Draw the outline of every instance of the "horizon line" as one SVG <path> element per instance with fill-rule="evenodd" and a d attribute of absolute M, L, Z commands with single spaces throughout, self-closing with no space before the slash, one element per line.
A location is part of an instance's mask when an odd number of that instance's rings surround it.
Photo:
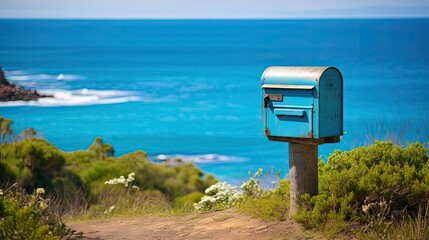
<path fill-rule="evenodd" d="M 215 18 L 153 18 L 126 18 L 116 17 L 111 18 L 105 17 L 107 18 L 75 17 L 0 17 L 0 20 L 126 20 L 124 21 L 133 20 L 185 20 L 183 21 L 190 20 L 398 20 L 425 19 L 429 19 L 429 15 L 427 16 L 372 16 L 350 17 L 279 17 L 267 18 L 263 17 L 251 18 L 221 18 L 223 17 Z"/>

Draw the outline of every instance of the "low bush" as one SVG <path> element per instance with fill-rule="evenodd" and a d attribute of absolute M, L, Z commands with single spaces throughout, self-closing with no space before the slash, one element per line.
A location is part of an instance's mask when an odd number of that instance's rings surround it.
<path fill-rule="evenodd" d="M 324 229 L 330 224 L 335 223 L 339 226 L 344 226 L 343 221 L 357 221 L 365 225 L 364 232 L 377 231 L 383 231 L 391 225 L 399 221 L 406 215 L 414 219 L 420 206 L 429 200 L 429 171 L 428 148 L 419 143 L 409 144 L 403 148 L 390 142 L 377 142 L 371 146 L 358 148 L 344 152 L 337 150 L 328 158 L 328 163 L 319 162 L 319 195 L 311 197 L 305 194 L 303 198 L 304 206 L 294 217 L 297 221 L 302 223 L 308 228 L 315 228 Z M 338 227 L 338 232 L 344 228 Z"/>
<path fill-rule="evenodd" d="M 67 169 L 80 177 L 85 185 L 87 185 L 91 190 L 94 199 L 99 199 L 99 196 L 104 196 L 103 191 L 108 187 L 103 183 L 107 180 L 115 178 L 119 176 L 126 176 L 131 172 L 135 173 L 135 180 L 134 184 L 142 190 L 160 190 L 170 202 L 178 197 L 195 191 L 202 192 L 211 185 L 218 181 L 210 175 L 204 177 L 203 173 L 191 163 L 181 163 L 176 165 L 160 164 L 155 164 L 149 161 L 146 154 L 142 151 L 138 151 L 117 158 L 113 157 L 107 157 L 100 159 L 96 158 L 90 161 L 79 161 L 75 164 L 72 160 L 76 159 L 76 153 L 70 153 L 66 155 Z M 81 156 L 83 154 L 79 152 L 78 155 Z"/>
<path fill-rule="evenodd" d="M 4 191 L 0 189 L 0 239 L 23 239 L 46 240 L 60 239 L 64 237 L 71 237 L 72 235 L 76 235 L 74 231 L 68 229 L 58 216 L 53 213 L 49 205 L 49 199 L 44 198 L 45 192 L 44 188 L 39 188 L 32 194 L 27 194 L 24 189 L 18 187 L 18 184 L 14 184 Z"/>
<path fill-rule="evenodd" d="M 377 142 L 370 146 L 357 148 L 350 151 L 342 151 L 336 150 L 328 159 L 327 164 L 320 159 L 319 166 L 319 194 L 315 196 L 303 195 L 301 207 L 293 218 L 308 228 L 316 228 L 327 238 L 337 237 L 345 232 L 347 236 L 353 235 L 358 238 L 371 239 L 429 239 L 429 170 L 428 147 L 418 142 L 401 147 L 390 142 Z M 242 211 L 266 220 L 282 220 L 287 218 L 289 208 L 290 190 L 288 180 L 277 180 L 278 187 L 273 190 L 261 190 L 259 182 L 260 173 L 254 176 L 241 186 L 241 190 L 224 183 L 215 185 L 206 190 L 206 196 L 196 205 L 196 209 L 209 210 L 217 206 L 228 207 L 237 206 Z M 238 196 L 232 205 L 229 200 L 234 194 Z"/>
<path fill-rule="evenodd" d="M 289 180 L 283 179 L 278 181 L 278 187 L 275 189 L 261 192 L 261 194 L 257 196 L 244 197 L 243 201 L 237 206 L 240 210 L 267 221 L 274 220 L 284 220 L 287 218 L 289 211 L 290 195 L 290 191 Z"/>
<path fill-rule="evenodd" d="M 179 197 L 174 200 L 174 203 L 177 208 L 185 210 L 190 211 L 194 209 L 194 204 L 199 202 L 202 198 L 204 195 L 203 193 L 199 192 L 193 192 Z"/>
<path fill-rule="evenodd" d="M 38 187 L 43 187 L 48 193 L 56 196 L 56 198 L 62 199 L 66 197 L 75 195 L 79 188 L 81 190 L 79 196 L 84 197 L 89 197 L 89 191 L 81 191 L 88 189 L 78 176 L 65 167 L 65 154 L 50 143 L 45 140 L 37 139 L 29 139 L 11 144 L 4 144 L 0 145 L 0 185 L 5 185 L 15 183 L 27 190 L 29 192 Z"/>
<path fill-rule="evenodd" d="M 55 211 L 72 216 L 76 216 L 105 200 L 107 194 L 112 192 L 114 188 L 106 185 L 105 181 L 134 172 L 133 184 L 140 189 L 137 198 L 146 201 L 148 193 L 162 194 L 163 203 L 175 206 L 174 200 L 182 196 L 196 192 L 201 192 L 218 181 L 211 175 L 206 176 L 193 164 L 179 161 L 172 164 L 156 164 L 151 162 L 144 151 L 138 151 L 119 157 L 114 157 L 114 149 L 112 145 L 103 142 L 101 138 L 97 137 L 88 149 L 74 152 L 63 152 L 47 141 L 36 137 L 35 130 L 25 130 L 20 138 L 12 138 L 12 120 L 0 117 L 1 128 L 0 155 L 0 186 L 7 186 L 16 182 L 28 192 L 35 188 L 42 187 L 55 199 Z M 122 196 L 127 196 L 130 192 L 116 192 Z M 131 204 L 137 204 L 138 201 Z"/>

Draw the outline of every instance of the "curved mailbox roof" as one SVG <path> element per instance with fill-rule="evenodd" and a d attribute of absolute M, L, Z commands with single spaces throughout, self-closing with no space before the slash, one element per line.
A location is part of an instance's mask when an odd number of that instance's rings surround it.
<path fill-rule="evenodd" d="M 266 84 L 270 84 L 270 87 L 275 87 L 276 84 L 288 85 L 292 87 L 294 86 L 301 87 L 304 85 L 307 86 L 317 86 L 320 79 L 325 71 L 332 68 L 339 72 L 335 67 L 300 67 L 278 66 L 271 66 L 266 69 L 262 75 L 261 79 L 262 87 Z"/>

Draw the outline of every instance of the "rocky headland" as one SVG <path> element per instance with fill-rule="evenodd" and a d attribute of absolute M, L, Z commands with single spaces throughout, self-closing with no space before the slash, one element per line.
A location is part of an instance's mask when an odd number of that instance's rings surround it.
<path fill-rule="evenodd" d="M 51 96 L 39 94 L 36 90 L 32 90 L 26 89 L 20 86 L 13 83 L 11 83 L 7 80 L 5 75 L 0 65 L 0 102 L 17 101 L 25 101 L 36 100 L 40 98 L 47 97 L 51 97 Z"/>

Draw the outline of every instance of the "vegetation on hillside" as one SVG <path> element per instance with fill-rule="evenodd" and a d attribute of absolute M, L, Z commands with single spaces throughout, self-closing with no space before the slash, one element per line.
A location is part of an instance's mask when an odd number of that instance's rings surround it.
<path fill-rule="evenodd" d="M 16 183 L 4 190 L 0 189 L 0 239 L 23 239 L 46 240 L 51 240 L 81 235 L 66 227 L 59 217 L 50 210 L 49 209 L 49 199 L 45 198 L 45 191 L 42 187 L 37 189 L 31 194 L 26 193 L 24 189 L 20 188 Z"/>
<path fill-rule="evenodd" d="M 325 234 L 327 238 L 332 238 L 341 234 L 353 235 L 358 238 L 369 239 L 429 239 L 429 166 L 428 147 L 418 142 L 402 147 L 389 142 L 377 142 L 370 146 L 361 147 L 348 151 L 336 150 L 328 159 L 327 163 L 321 160 L 319 162 L 319 194 L 315 196 L 302 195 L 303 203 L 294 219 L 303 224 L 307 228 L 317 229 Z M 289 181 L 277 179 L 277 188 L 269 190 L 260 191 L 258 187 L 259 181 L 252 177 L 247 183 L 243 184 L 241 193 L 242 197 L 234 204 L 243 211 L 266 220 L 283 220 L 288 217 L 289 201 Z M 228 206 L 221 199 L 231 199 L 227 195 L 222 198 L 216 198 L 209 209 Z M 251 194 L 246 194 L 246 186 L 253 185 Z M 208 197 L 210 197 L 212 191 L 208 191 Z"/>
<path fill-rule="evenodd" d="M 402 147 L 389 142 L 377 142 L 369 147 L 361 147 L 348 151 L 342 151 L 336 150 L 328 159 L 327 163 L 319 161 L 319 194 L 313 197 L 303 196 L 304 206 L 295 217 L 297 221 L 303 223 L 305 227 L 322 229 L 329 227 L 334 233 L 346 230 L 349 222 L 357 222 L 363 225 L 363 231 L 368 234 L 375 234 L 376 238 L 383 238 L 393 231 L 388 230 L 410 219 L 416 220 L 420 212 L 429 205 L 429 168 L 428 147 L 418 142 Z M 429 238 L 429 221 L 425 226 L 425 236 Z M 427 222 L 429 217 L 426 212 Z"/>
<path fill-rule="evenodd" d="M 205 189 L 218 181 L 211 175 L 206 176 L 191 163 L 176 162 L 172 164 L 156 164 L 151 162 L 144 151 L 139 151 L 115 158 L 113 146 L 103 142 L 102 138 L 96 138 L 93 144 L 86 150 L 71 152 L 64 152 L 60 150 L 46 140 L 37 138 L 37 132 L 33 129 L 27 129 L 15 136 L 11 126 L 13 122 L 9 119 L 0 116 L 0 189 L 7 189 L 12 185 L 16 184 L 30 194 L 37 188 L 44 188 L 47 196 L 51 199 L 50 209 L 60 215 L 98 217 L 102 217 L 117 214 L 123 214 L 180 210 L 186 205 L 190 205 L 198 201 Z M 117 178 L 121 180 L 132 173 L 132 184 L 126 186 L 118 184 L 109 184 L 109 180 Z"/>
<path fill-rule="evenodd" d="M 10 85 L 6 78 L 6 77 L 3 70 L 1 66 L 0 67 L 0 86 L 3 85 Z"/>
<path fill-rule="evenodd" d="M 266 220 L 284 220 L 288 218 L 290 191 L 288 179 L 281 179 L 278 171 L 274 189 L 265 190 L 260 187 L 261 168 L 248 181 L 237 187 L 224 182 L 220 183 L 212 176 L 206 176 L 192 164 L 179 161 L 169 164 L 155 164 L 149 161 L 145 152 L 139 151 L 118 157 L 114 156 L 114 147 L 97 137 L 88 149 L 74 152 L 63 152 L 44 139 L 39 139 L 36 131 L 30 128 L 17 135 L 13 134 L 11 120 L 0 117 L 0 190 L 0 229 L 0 238 L 24 228 L 36 239 L 42 233 L 49 239 L 72 234 L 56 216 L 63 215 L 85 218 L 138 215 L 144 213 L 161 213 L 203 211 L 233 207 Z M 404 147 L 388 142 L 375 142 L 375 144 L 346 151 L 337 150 L 325 161 L 319 160 L 319 194 L 315 196 L 302 195 L 302 207 L 293 218 L 307 228 L 318 229 L 328 238 L 346 235 L 362 239 L 429 239 L 429 149 L 427 144 L 411 143 Z M 31 225 L 10 224 L 24 218 L 31 219 Z M 34 189 L 44 188 L 43 196 Z"/>

